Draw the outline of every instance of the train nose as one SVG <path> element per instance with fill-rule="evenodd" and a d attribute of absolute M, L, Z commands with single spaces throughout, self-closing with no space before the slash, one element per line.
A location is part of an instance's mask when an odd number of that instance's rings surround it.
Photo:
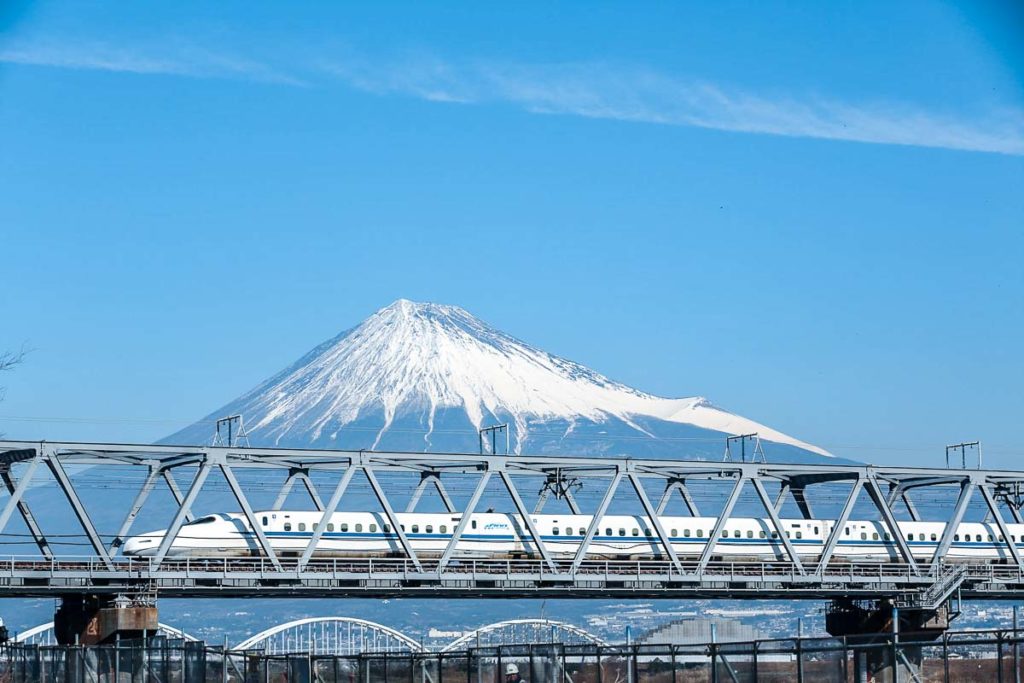
<path fill-rule="evenodd" d="M 122 548 L 122 553 L 127 556 L 136 556 L 149 554 L 153 554 L 156 550 L 158 546 L 157 539 L 149 537 L 130 537 L 124 544 Z"/>

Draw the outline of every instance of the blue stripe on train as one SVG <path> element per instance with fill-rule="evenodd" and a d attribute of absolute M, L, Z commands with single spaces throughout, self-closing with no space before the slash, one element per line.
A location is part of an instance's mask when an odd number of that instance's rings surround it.
<path fill-rule="evenodd" d="M 395 534 L 364 532 L 325 532 L 320 538 L 341 539 L 368 539 L 379 540 L 398 539 Z M 634 545 L 643 543 L 658 544 L 657 537 L 613 537 L 594 537 L 593 543 L 627 544 Z M 782 543 L 777 539 L 720 538 L 716 540 L 716 545 L 772 545 L 781 547 Z M 896 547 L 893 541 L 845 539 L 839 539 L 838 546 L 876 547 Z M 504 535 L 464 534 L 461 540 L 481 542 L 513 542 L 517 538 L 512 535 Z M 951 547 L 979 549 L 1004 548 L 1003 544 L 995 542 L 953 541 Z M 268 531 L 264 534 L 269 537 L 296 538 L 312 538 L 312 532 L 300 532 Z M 407 538 L 414 540 L 449 540 L 452 536 L 448 534 L 406 533 Z M 708 543 L 706 539 L 680 537 L 670 537 L 670 542 L 674 545 L 690 544 L 703 546 Z M 555 542 L 578 544 L 578 540 L 574 537 L 541 535 L 541 539 L 546 543 Z M 824 541 L 815 539 L 789 539 L 792 545 L 824 545 Z M 939 541 L 906 541 L 907 545 L 913 547 L 938 547 Z M 245 534 L 252 535 L 251 531 Z"/>

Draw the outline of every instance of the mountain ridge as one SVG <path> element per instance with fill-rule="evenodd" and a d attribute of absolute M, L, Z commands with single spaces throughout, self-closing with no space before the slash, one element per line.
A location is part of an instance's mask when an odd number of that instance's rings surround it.
<path fill-rule="evenodd" d="M 651 455 L 679 449 L 682 441 L 718 443 L 719 449 L 698 448 L 700 460 L 721 454 L 724 436 L 757 432 L 763 441 L 819 458 L 832 456 L 826 451 L 754 421 L 723 410 L 704 397 L 664 398 L 635 389 L 571 360 L 550 354 L 486 324 L 461 307 L 400 299 L 312 349 L 300 359 L 200 421 L 166 438 L 165 443 L 200 443 L 210 440 L 209 421 L 228 414 L 242 414 L 253 445 L 436 451 L 477 450 L 477 430 L 486 425 L 508 422 L 513 453 L 571 451 L 581 454 Z M 650 440 L 637 449 L 637 441 Z"/>

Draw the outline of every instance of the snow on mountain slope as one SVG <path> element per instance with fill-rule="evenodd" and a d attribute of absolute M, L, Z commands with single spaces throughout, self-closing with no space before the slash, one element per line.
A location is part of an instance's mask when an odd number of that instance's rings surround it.
<path fill-rule="evenodd" d="M 753 421 L 721 410 L 702 397 L 667 399 L 640 392 L 574 362 L 544 352 L 491 327 L 459 307 L 399 300 L 369 317 L 363 323 L 314 349 L 298 362 L 207 418 L 241 412 L 253 442 L 282 445 L 352 445 L 353 431 L 365 448 L 379 448 L 390 433 L 414 433 L 422 449 L 435 450 L 438 442 L 458 431 L 476 440 L 475 429 L 502 421 L 511 423 L 513 451 L 529 450 L 538 436 L 572 438 L 574 432 L 586 427 L 592 438 L 610 440 L 621 437 L 669 438 L 651 425 L 676 424 L 697 429 L 696 434 L 708 432 L 734 434 L 757 432 L 763 439 L 824 456 L 828 452 Z M 168 442 L 192 441 L 211 432 L 206 420 L 167 438 Z"/>

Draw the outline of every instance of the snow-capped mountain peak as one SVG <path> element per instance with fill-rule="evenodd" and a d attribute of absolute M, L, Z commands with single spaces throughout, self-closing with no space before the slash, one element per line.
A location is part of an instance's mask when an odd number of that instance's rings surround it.
<path fill-rule="evenodd" d="M 650 426 L 661 421 L 729 434 L 758 432 L 761 438 L 824 455 L 828 452 L 716 407 L 702 397 L 669 399 L 653 396 L 614 381 L 582 365 L 545 352 L 493 328 L 458 306 L 414 302 L 402 299 L 378 311 L 357 326 L 324 343 L 296 363 L 213 415 L 243 413 L 251 438 L 279 445 L 352 443 L 353 436 L 367 448 L 380 448 L 389 433 L 419 432 L 420 449 L 431 449 L 442 431 L 449 437 L 455 425 L 475 445 L 477 429 L 498 422 L 510 423 L 513 451 L 526 452 L 540 434 L 555 436 L 552 427 L 565 439 L 581 426 L 626 424 L 636 437 L 660 438 Z M 573 451 L 572 442 L 565 442 L 565 450 Z M 191 427 L 168 439 L 193 431 Z"/>

